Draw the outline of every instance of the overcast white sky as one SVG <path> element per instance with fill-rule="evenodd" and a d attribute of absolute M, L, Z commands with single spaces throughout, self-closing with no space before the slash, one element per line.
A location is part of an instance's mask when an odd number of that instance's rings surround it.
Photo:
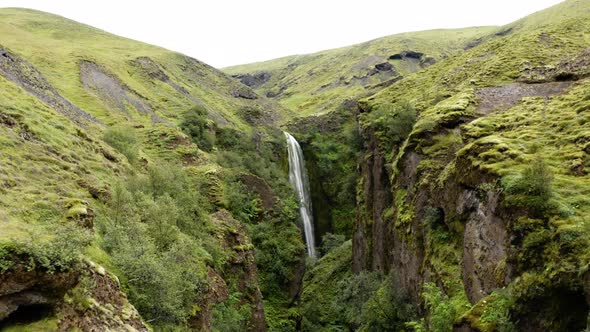
<path fill-rule="evenodd" d="M 298 0 L 294 1 L 266 0 L 162 0 L 158 1 L 102 0 L 89 1 L 73 0 L 0 0 L 0 7 L 21 7 L 37 9 L 61 15 L 122 36 L 154 44 L 189 55 L 217 67 L 260 61 L 288 55 L 309 53 L 331 48 L 345 46 L 396 33 L 429 29 L 506 24 L 534 12 L 561 2 L 561 0 L 437 0 Z"/>

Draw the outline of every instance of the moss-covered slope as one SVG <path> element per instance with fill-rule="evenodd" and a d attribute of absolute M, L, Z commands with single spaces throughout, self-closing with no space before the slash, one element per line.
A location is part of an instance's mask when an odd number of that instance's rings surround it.
<path fill-rule="evenodd" d="M 376 172 L 387 172 L 390 181 L 379 188 L 390 188 L 391 200 L 380 212 L 381 219 L 370 218 L 376 202 L 374 195 L 361 202 L 360 210 L 370 216 L 357 219 L 353 259 L 356 269 L 391 269 L 400 287 L 413 295 L 415 303 L 427 307 L 426 320 L 420 324 L 435 330 L 457 328 L 480 331 L 503 330 L 581 330 L 586 326 L 588 311 L 588 215 L 588 156 L 586 135 L 588 128 L 587 104 L 589 60 L 588 53 L 590 2 L 571 0 L 503 27 L 503 36 L 489 40 L 483 39 L 478 45 L 408 77 L 361 102 L 360 122 L 367 137 L 377 137 L 384 166 L 376 170 L 367 168 L 361 179 L 365 182 L 374 180 Z M 411 112 L 418 114 L 414 125 L 408 126 L 405 134 L 399 124 Z"/>

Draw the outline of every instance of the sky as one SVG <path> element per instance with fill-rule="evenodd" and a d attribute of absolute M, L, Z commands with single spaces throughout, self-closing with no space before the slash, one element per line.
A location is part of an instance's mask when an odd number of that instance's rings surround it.
<path fill-rule="evenodd" d="M 362 0 L 355 1 L 343 0 L 161 0 L 97 0 L 93 1 L 67 0 L 0 0 L 0 7 L 22 7 L 36 9 L 60 15 L 101 29 L 115 34 L 160 46 L 186 54 L 219 68 L 227 66 L 266 60 L 289 55 L 310 53 L 332 48 L 346 46 L 397 33 L 432 29 L 507 24 L 529 14 L 561 2 L 561 0 Z"/>

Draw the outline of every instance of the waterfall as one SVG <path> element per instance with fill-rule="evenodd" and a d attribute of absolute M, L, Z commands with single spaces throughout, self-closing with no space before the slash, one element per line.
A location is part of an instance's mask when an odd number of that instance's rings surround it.
<path fill-rule="evenodd" d="M 286 132 L 284 132 L 287 140 L 289 163 L 289 176 L 290 182 L 296 192 L 299 201 L 300 209 L 300 214 L 302 218 L 308 256 L 315 257 L 315 245 L 313 229 L 312 207 L 309 188 L 309 182 L 304 162 L 303 154 L 299 144 L 293 136 Z"/>

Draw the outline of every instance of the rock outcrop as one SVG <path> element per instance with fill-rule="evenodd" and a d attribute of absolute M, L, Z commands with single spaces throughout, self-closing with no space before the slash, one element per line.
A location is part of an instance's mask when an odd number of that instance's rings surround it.
<path fill-rule="evenodd" d="M 231 76 L 237 79 L 243 84 L 253 89 L 257 89 L 258 88 L 270 80 L 271 76 L 270 72 L 266 72 L 262 71 L 264 72 L 260 72 L 252 74 L 241 74 Z"/>

